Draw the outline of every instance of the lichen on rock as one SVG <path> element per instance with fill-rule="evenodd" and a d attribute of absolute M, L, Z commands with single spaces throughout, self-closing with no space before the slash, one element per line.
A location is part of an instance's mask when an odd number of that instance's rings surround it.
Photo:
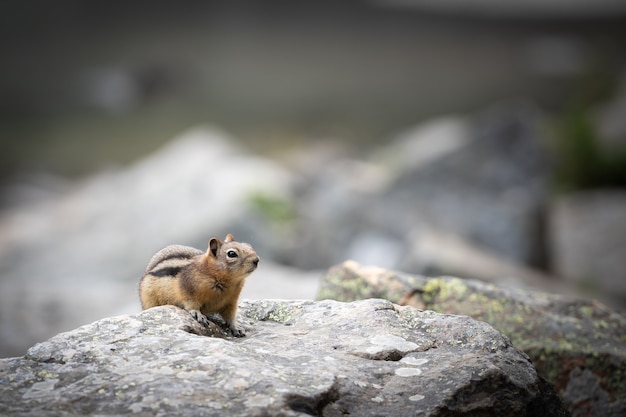
<path fill-rule="evenodd" d="M 540 374 L 556 387 L 573 413 L 595 416 L 618 416 L 626 412 L 626 380 L 623 369 L 626 369 L 626 318 L 596 301 L 527 290 L 506 288 L 478 281 L 449 277 L 429 278 L 360 265 L 352 261 L 348 261 L 329 270 L 321 285 L 318 299 L 337 299 L 348 301 L 377 296 L 402 304 L 446 314 L 462 314 L 488 323 L 510 338 L 514 345 L 529 355 Z M 587 393 L 584 388 L 597 378 L 597 393 Z M 344 288 L 342 277 L 349 277 L 350 285 Z M 455 341 L 462 345 L 469 343 L 462 337 Z M 357 294 L 350 291 L 356 286 L 362 289 Z M 383 288 L 392 288 L 385 294 Z"/>

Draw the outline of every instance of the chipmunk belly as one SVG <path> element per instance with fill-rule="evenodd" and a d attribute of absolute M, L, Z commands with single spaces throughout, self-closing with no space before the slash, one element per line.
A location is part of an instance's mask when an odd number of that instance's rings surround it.
<path fill-rule="evenodd" d="M 206 314 L 216 312 L 220 310 L 226 302 L 228 296 L 226 290 L 214 286 L 210 283 L 206 283 L 209 285 L 204 285 L 198 289 L 196 295 L 201 302 L 202 306 L 201 311 Z"/>

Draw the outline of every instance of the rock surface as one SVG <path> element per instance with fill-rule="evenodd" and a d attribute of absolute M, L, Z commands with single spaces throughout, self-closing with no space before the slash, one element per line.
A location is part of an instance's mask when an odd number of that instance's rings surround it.
<path fill-rule="evenodd" d="M 154 308 L 136 315 L 107 318 L 54 337 L 31 348 L 24 357 L 0 360 L 0 414 L 17 416 L 107 415 L 253 415 L 296 416 L 301 415 L 420 416 L 566 416 L 567 412 L 550 385 L 538 377 L 529 359 L 489 325 L 464 316 L 445 315 L 398 306 L 384 300 L 372 299 L 349 303 L 330 301 L 260 301 L 243 303 L 239 317 L 250 329 L 245 339 L 227 339 L 217 325 L 207 329 L 200 326 L 183 310 L 170 306 Z"/>
<path fill-rule="evenodd" d="M 317 299 L 331 299 L 349 301 L 372 297 L 384 298 L 393 302 L 448 314 L 463 314 L 488 323 L 509 337 L 515 346 L 527 353 L 541 375 L 554 384 L 574 416 L 623 416 L 626 412 L 626 319 L 597 302 L 533 291 L 500 287 L 478 281 L 453 278 L 427 278 L 374 267 L 364 267 L 351 260 L 328 271 L 321 284 Z"/>

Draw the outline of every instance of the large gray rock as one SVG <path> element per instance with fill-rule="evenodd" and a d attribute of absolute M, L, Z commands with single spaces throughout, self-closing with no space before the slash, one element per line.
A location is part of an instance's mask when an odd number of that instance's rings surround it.
<path fill-rule="evenodd" d="M 402 236 L 407 231 L 417 233 L 428 228 L 459 236 L 469 241 L 489 249 L 507 259 L 523 264 L 540 264 L 542 260 L 540 228 L 543 204 L 548 192 L 551 167 L 540 131 L 542 114 L 530 106 L 497 106 L 476 116 L 457 135 L 469 135 L 469 139 L 460 140 L 461 145 L 427 164 L 419 165 L 402 173 L 388 189 L 376 196 L 376 200 L 385 204 L 372 204 L 370 220 L 375 225 L 376 218 L 391 219 L 396 225 L 395 234 Z M 406 261 L 397 265 L 404 270 L 421 271 L 423 266 Z M 410 157 L 419 158 L 414 152 Z"/>
<path fill-rule="evenodd" d="M 440 256 L 430 260 L 414 254 L 412 244 L 431 232 L 455 236 L 517 264 L 543 265 L 545 258 L 542 228 L 544 202 L 548 195 L 552 167 L 545 148 L 541 131 L 542 113 L 528 104 L 495 107 L 468 118 L 447 118 L 429 122 L 410 130 L 375 152 L 365 161 L 342 158 L 331 159 L 304 172 L 305 178 L 296 198 L 297 208 L 301 221 L 298 231 L 298 245 L 290 259 L 302 268 L 319 268 L 351 259 L 392 268 L 427 273 L 433 266 L 442 268 L 436 273 L 453 274 Z"/>
<path fill-rule="evenodd" d="M 123 415 L 242 415 L 296 416 L 301 415 L 420 416 L 563 416 L 567 414 L 551 386 L 539 378 L 528 357 L 489 325 L 464 316 L 445 315 L 398 306 L 383 300 L 371 299 L 352 303 L 299 301 L 261 301 L 244 303 L 240 311 L 242 322 L 249 327 L 248 337 L 241 339 L 226 338 L 218 325 L 207 329 L 200 326 L 183 310 L 170 306 L 154 308 L 136 315 L 107 318 L 54 337 L 31 348 L 24 357 L 0 360 L 0 414 L 16 416 Z"/>
<path fill-rule="evenodd" d="M 448 314 L 463 314 L 488 323 L 510 338 L 514 345 L 528 354 L 540 374 L 553 383 L 574 416 L 620 417 L 626 414 L 626 379 L 623 374 L 626 367 L 626 318 L 596 301 L 536 291 L 509 288 L 477 281 L 448 277 L 430 278 L 374 267 L 366 267 L 352 261 L 348 261 L 329 270 L 321 283 L 318 298 L 350 301 L 372 297 L 379 297 L 401 304 Z"/>

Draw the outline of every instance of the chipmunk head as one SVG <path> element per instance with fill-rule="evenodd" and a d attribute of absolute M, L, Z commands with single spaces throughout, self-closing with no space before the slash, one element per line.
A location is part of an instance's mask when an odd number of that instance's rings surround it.
<path fill-rule="evenodd" d="M 223 268 L 231 273 L 235 274 L 239 273 L 243 276 L 247 276 L 257 268 L 260 259 L 250 244 L 236 241 L 232 234 L 227 234 L 223 242 L 219 239 L 214 237 L 210 239 L 206 257 L 216 260 L 221 263 Z"/>

